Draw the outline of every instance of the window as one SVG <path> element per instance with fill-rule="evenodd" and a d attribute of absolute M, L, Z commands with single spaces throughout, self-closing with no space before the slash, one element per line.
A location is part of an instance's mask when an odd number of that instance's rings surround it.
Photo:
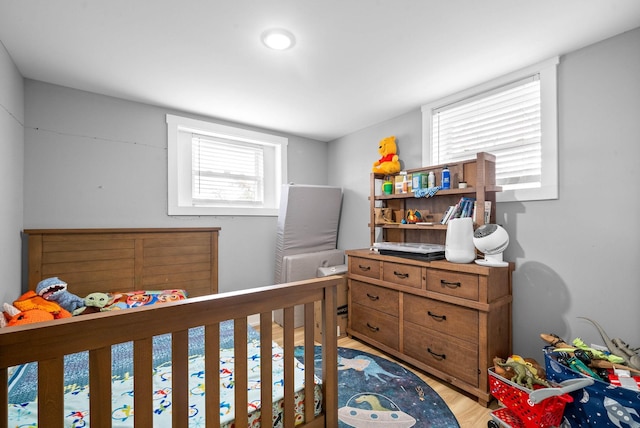
<path fill-rule="evenodd" d="M 287 138 L 254 131 L 171 115 L 167 115 L 168 145 L 168 215 L 261 215 L 278 216 L 281 187 L 286 181 L 286 158 Z"/>
<path fill-rule="evenodd" d="M 477 152 L 488 152 L 496 155 L 496 181 L 504 190 L 497 195 L 497 201 L 558 199 L 557 168 L 557 131 L 556 58 L 433 103 L 423 107 L 423 161 L 424 165 L 441 164 L 473 158 Z"/>

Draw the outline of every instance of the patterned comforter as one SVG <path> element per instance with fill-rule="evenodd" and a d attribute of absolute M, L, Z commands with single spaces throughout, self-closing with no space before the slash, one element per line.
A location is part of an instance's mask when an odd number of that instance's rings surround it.
<path fill-rule="evenodd" d="M 236 411 L 249 411 L 251 427 L 259 426 L 260 392 L 260 349 L 259 334 L 250 327 L 248 345 L 248 402 L 245 408 L 238 408 L 234 402 L 234 382 L 233 321 L 221 323 L 220 377 L 221 401 L 219 410 L 222 426 L 231 426 Z M 65 391 L 64 395 L 65 427 L 89 427 L 89 411 L 88 352 L 65 356 Z M 133 374 L 132 343 L 125 343 L 112 347 L 112 394 L 112 427 L 133 427 Z M 37 411 L 37 392 L 34 387 L 37 376 L 37 363 L 30 363 L 11 369 L 9 386 L 9 426 L 35 426 Z M 153 376 L 154 394 L 154 426 L 171 426 L 171 367 L 170 363 L 171 343 L 170 335 L 154 337 L 154 372 Z M 190 427 L 205 427 L 204 346 L 203 327 L 190 330 L 189 386 L 190 390 Z M 272 385 L 274 401 L 274 422 L 268 425 L 276 427 L 282 411 L 283 383 L 283 370 L 282 349 L 274 343 L 272 347 L 273 363 Z M 304 367 L 298 362 L 295 373 L 297 420 L 302 422 Z M 321 399 L 320 387 L 315 387 L 314 407 L 318 410 Z"/>

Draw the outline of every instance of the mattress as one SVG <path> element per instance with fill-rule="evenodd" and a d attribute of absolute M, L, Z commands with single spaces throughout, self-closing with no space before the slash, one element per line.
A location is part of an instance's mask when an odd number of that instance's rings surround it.
<path fill-rule="evenodd" d="M 248 339 L 248 366 L 249 380 L 248 403 L 244 406 L 235 406 L 233 381 L 234 365 L 233 320 L 220 323 L 220 375 L 221 396 L 220 407 L 221 427 L 232 427 L 235 411 L 248 411 L 250 427 L 259 426 L 260 406 L 260 347 L 259 334 L 249 326 Z M 112 393 L 112 427 L 133 427 L 133 372 L 132 343 L 124 343 L 112 347 Z M 65 427 L 89 426 L 88 411 L 89 407 L 88 352 L 65 356 L 65 391 L 64 395 Z M 9 426 L 37 426 L 37 391 L 34 387 L 37 374 L 37 362 L 11 368 L 9 384 Z M 162 335 L 154 338 L 153 344 L 154 426 L 171 426 L 171 335 Z M 205 425 L 204 374 L 204 327 L 189 330 L 190 355 L 189 362 L 190 415 L 188 427 L 201 427 Z M 274 421 L 269 426 L 280 426 L 277 422 L 283 407 L 281 401 L 283 397 L 283 351 L 275 342 L 272 346 L 273 372 Z M 296 403 L 296 417 L 301 420 L 303 412 L 304 390 L 304 367 L 298 363 L 295 370 Z M 313 404 L 317 410 L 322 397 L 318 380 Z"/>
<path fill-rule="evenodd" d="M 337 248 L 337 239 L 342 200 L 342 191 L 341 187 L 310 185 L 299 185 L 289 184 L 283 186 L 277 225 L 275 271 L 275 283 L 282 283 L 292 280 L 285 277 L 286 273 L 283 264 L 283 258 L 291 255 L 331 250 Z M 315 277 L 315 267 L 312 275 L 302 279 L 307 279 Z"/>
<path fill-rule="evenodd" d="M 333 249 L 332 250 L 318 251 L 317 252 L 289 255 L 282 258 L 282 278 L 283 282 L 291 282 L 314 278 L 318 276 L 318 269 L 324 267 L 338 266 L 344 264 L 344 250 Z M 300 305 L 295 307 L 294 314 L 294 328 L 301 327 L 304 323 L 304 307 Z M 283 310 L 275 310 L 273 314 L 274 321 L 278 324 L 282 326 L 284 322 L 283 314 Z"/>

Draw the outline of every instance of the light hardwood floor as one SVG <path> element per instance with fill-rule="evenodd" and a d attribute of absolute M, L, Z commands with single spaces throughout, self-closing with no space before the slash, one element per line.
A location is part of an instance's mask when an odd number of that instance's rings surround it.
<path fill-rule="evenodd" d="M 391 360 L 412 371 L 429 385 L 445 402 L 454 414 L 461 428 L 486 428 L 488 421 L 492 419 L 490 415 L 491 410 L 499 407 L 494 399 L 488 408 L 480 405 L 477 401 L 461 392 L 416 368 L 403 363 L 384 353 L 368 345 L 353 338 L 347 337 L 342 337 L 338 339 L 338 346 L 348 348 L 356 349 Z M 273 340 L 282 346 L 282 330 L 280 326 L 274 323 L 273 326 Z M 304 339 L 304 333 L 302 327 L 295 330 L 295 342 L 302 344 Z"/>

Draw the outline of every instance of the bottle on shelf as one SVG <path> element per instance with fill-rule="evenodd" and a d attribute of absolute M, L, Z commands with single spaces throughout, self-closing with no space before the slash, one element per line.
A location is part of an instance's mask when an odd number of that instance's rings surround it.
<path fill-rule="evenodd" d="M 445 165 L 442 171 L 441 184 L 442 189 L 450 189 L 450 172 L 447 165 Z"/>
<path fill-rule="evenodd" d="M 428 174 L 428 188 L 436 187 L 435 186 L 435 175 L 433 171 L 430 171 Z"/>

